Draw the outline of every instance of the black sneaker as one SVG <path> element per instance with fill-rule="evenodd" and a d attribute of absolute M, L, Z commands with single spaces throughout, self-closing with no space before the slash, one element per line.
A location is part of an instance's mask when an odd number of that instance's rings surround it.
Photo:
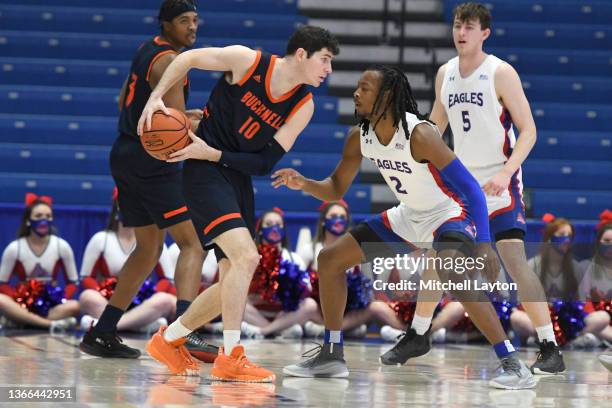
<path fill-rule="evenodd" d="M 309 359 L 297 364 L 290 365 L 283 368 L 283 373 L 288 376 L 312 378 L 341 378 L 348 377 L 349 373 L 346 363 L 343 356 L 343 346 L 338 344 L 327 343 L 323 345 L 319 345 L 303 354 L 303 357 L 310 357 Z"/>
<path fill-rule="evenodd" d="M 219 347 L 208 343 L 203 339 L 202 335 L 197 332 L 193 332 L 186 336 L 186 341 L 184 345 L 193 357 L 197 358 L 199 360 L 208 363 L 213 363 L 218 355 L 219 351 Z"/>
<path fill-rule="evenodd" d="M 399 340 L 395 345 L 395 346 L 379 357 L 380 363 L 386 365 L 402 365 L 406 363 L 408 359 L 425 355 L 431 350 L 430 328 L 424 335 L 418 335 L 414 329 L 410 328 L 407 332 L 399 336 Z"/>
<path fill-rule="evenodd" d="M 121 338 L 114 332 L 110 333 L 94 334 L 92 326 L 86 333 L 79 346 L 80 350 L 88 354 L 99 357 L 108 358 L 128 358 L 135 359 L 140 357 L 141 353 L 138 349 L 132 348 L 124 344 Z"/>
<path fill-rule="evenodd" d="M 540 352 L 538 352 L 536 362 L 530 367 L 532 374 L 547 375 L 551 375 L 565 373 L 566 369 L 563 358 L 562 353 L 559 348 L 555 343 L 545 340 L 539 343 Z"/>

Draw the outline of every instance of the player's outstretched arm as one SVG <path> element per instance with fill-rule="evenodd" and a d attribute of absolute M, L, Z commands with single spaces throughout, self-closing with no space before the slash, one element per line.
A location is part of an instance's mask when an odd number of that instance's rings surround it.
<path fill-rule="evenodd" d="M 441 96 L 441 89 L 446 69 L 446 64 L 440 67 L 436 76 L 435 83 L 435 100 L 429 118 L 429 120 L 435 123 L 442 134 L 444 133 L 448 125 L 448 117 L 440 98 Z"/>
<path fill-rule="evenodd" d="M 300 107 L 298 111 L 276 132 L 275 136 L 261 151 L 253 153 L 221 151 L 210 146 L 204 141 L 189 131 L 193 143 L 184 148 L 170 155 L 169 162 L 175 162 L 187 159 L 195 159 L 219 162 L 222 166 L 234 169 L 248 175 L 260 176 L 269 174 L 285 153 L 291 149 L 297 138 L 310 121 L 314 111 L 314 105 L 311 98 Z"/>
<path fill-rule="evenodd" d="M 519 130 L 519 134 L 511 156 L 505 164 L 502 170 L 491 178 L 483 187 L 486 194 L 499 196 L 507 189 L 513 174 L 517 171 L 528 156 L 536 141 L 537 137 L 537 133 L 535 124 L 528 101 L 524 93 L 519 76 L 515 69 L 507 63 L 501 63 L 496 70 L 495 75 L 495 86 L 496 92 L 502 103 L 504 108 L 508 110 L 514 124 Z"/>
<path fill-rule="evenodd" d="M 168 112 L 162 99 L 169 89 L 187 74 L 190 69 L 194 68 L 227 72 L 231 72 L 233 78 L 241 78 L 248 70 L 255 61 L 257 52 L 244 46 L 235 45 L 222 48 L 212 47 L 189 50 L 178 55 L 167 68 L 150 96 L 139 121 L 137 131 L 140 136 L 144 128 L 150 129 L 151 118 L 154 112 L 160 110 L 167 114 Z"/>
<path fill-rule="evenodd" d="M 342 157 L 340 161 L 330 176 L 323 180 L 318 181 L 306 178 L 294 169 L 281 169 L 275 172 L 272 176 L 273 180 L 272 185 L 277 188 L 283 185 L 295 190 L 302 190 L 316 198 L 325 201 L 335 201 L 341 199 L 348 190 L 355 178 L 359 170 L 362 158 L 360 144 L 360 131 L 358 127 L 354 127 L 349 132 L 344 145 Z"/>

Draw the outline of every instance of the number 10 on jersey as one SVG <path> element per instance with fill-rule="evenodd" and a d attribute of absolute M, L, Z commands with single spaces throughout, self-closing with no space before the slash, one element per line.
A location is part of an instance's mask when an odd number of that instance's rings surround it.
<path fill-rule="evenodd" d="M 249 117 L 239 129 L 239 133 L 241 134 L 248 140 L 252 139 L 255 135 L 260 129 L 261 127 L 260 123 L 258 121 L 254 120 L 252 116 L 249 116 Z"/>

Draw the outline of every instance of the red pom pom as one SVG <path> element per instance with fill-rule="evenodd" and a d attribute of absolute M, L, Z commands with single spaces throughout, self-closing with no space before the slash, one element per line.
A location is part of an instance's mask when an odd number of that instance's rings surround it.
<path fill-rule="evenodd" d="M 64 289 L 64 294 L 66 299 L 73 299 L 73 298 L 76 293 L 78 289 L 76 285 L 72 283 L 70 283 L 66 285 Z"/>
<path fill-rule="evenodd" d="M 260 262 L 255 272 L 248 292 L 258 294 L 265 301 L 269 303 L 276 303 L 273 299 L 275 293 L 276 293 L 278 282 L 276 278 L 280 269 L 280 261 L 281 255 L 277 245 L 260 245 L 259 249 L 258 249 L 261 256 Z"/>
<path fill-rule="evenodd" d="M 157 282 L 157 283 L 155 287 L 155 292 L 163 292 L 168 293 L 174 295 L 176 295 L 176 289 L 172 283 L 167 279 L 162 279 Z"/>
<path fill-rule="evenodd" d="M 596 229 L 597 230 L 610 223 L 612 223 L 612 212 L 608 209 L 606 209 L 599 215 L 600 221 L 597 226 Z"/>
<path fill-rule="evenodd" d="M 401 320 L 405 323 L 412 322 L 416 309 L 416 302 L 397 301 L 395 302 L 389 302 L 388 305 L 396 314 L 400 320 Z"/>
<path fill-rule="evenodd" d="M 543 222 L 548 223 L 549 223 L 555 220 L 557 218 L 551 213 L 545 213 L 541 218 Z"/>
<path fill-rule="evenodd" d="M 99 291 L 99 285 L 97 281 L 97 280 L 90 276 L 83 278 L 80 283 L 83 290 L 88 289 Z"/>

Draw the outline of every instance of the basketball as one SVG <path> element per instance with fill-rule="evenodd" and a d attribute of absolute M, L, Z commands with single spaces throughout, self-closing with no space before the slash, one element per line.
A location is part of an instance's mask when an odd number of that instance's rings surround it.
<path fill-rule="evenodd" d="M 187 131 L 191 128 L 189 120 L 184 113 L 172 108 L 168 108 L 169 114 L 168 116 L 161 111 L 157 111 L 153 114 L 151 122 L 151 128 L 144 131 L 140 139 L 143 147 L 151 156 L 159 160 L 167 160 L 170 154 L 182 149 L 192 142 Z"/>

